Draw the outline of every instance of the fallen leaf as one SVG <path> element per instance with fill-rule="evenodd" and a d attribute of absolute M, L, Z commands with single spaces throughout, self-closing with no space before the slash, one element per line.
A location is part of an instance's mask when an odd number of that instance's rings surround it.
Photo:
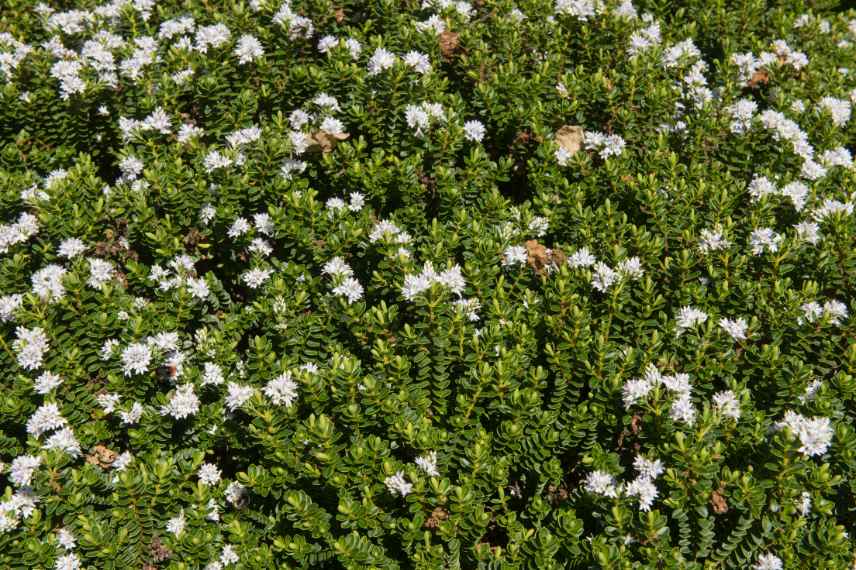
<path fill-rule="evenodd" d="M 528 263 L 539 275 L 546 268 L 549 263 L 549 256 L 546 247 L 535 240 L 529 240 L 525 242 L 528 258 Z"/>
<path fill-rule="evenodd" d="M 334 13 L 335 15 L 335 19 L 337 23 L 341 23 L 345 18 L 345 13 L 342 7 L 336 9 Z"/>
<path fill-rule="evenodd" d="M 424 528 L 434 529 L 438 528 L 441 522 L 448 518 L 448 512 L 442 507 L 439 506 L 434 508 L 431 515 L 424 524 Z"/>
<path fill-rule="evenodd" d="M 747 86 L 754 89 L 762 85 L 766 85 L 769 81 L 769 74 L 766 70 L 762 69 L 757 69 L 753 74 L 749 80 Z"/>
<path fill-rule="evenodd" d="M 347 133 L 329 133 L 325 131 L 319 131 L 309 135 L 311 141 L 308 147 L 308 150 L 313 151 L 319 151 L 323 153 L 329 153 L 339 141 L 345 140 L 351 136 Z"/>
<path fill-rule="evenodd" d="M 86 456 L 86 462 L 92 464 L 98 465 L 100 467 L 105 469 L 111 466 L 117 457 L 117 453 L 100 444 L 95 446 L 92 453 Z"/>
<path fill-rule="evenodd" d="M 565 125 L 558 130 L 555 135 L 555 141 L 572 156 L 581 150 L 584 138 L 584 131 L 582 127 L 577 125 Z"/>
<path fill-rule="evenodd" d="M 641 429 L 641 418 L 638 414 L 634 414 L 631 420 L 631 428 L 633 435 L 637 435 Z"/>
<path fill-rule="evenodd" d="M 441 52 L 445 58 L 449 58 L 452 56 L 458 47 L 459 43 L 459 34 L 448 30 L 446 30 L 439 34 L 439 44 Z"/>
<path fill-rule="evenodd" d="M 718 514 L 722 514 L 728 512 L 729 508 L 724 496 L 720 493 L 724 490 L 720 487 L 720 489 L 713 491 L 711 497 L 711 503 L 713 507 L 714 512 Z"/>

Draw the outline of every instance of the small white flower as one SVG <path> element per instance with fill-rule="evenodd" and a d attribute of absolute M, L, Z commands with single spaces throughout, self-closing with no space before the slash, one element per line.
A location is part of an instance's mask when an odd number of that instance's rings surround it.
<path fill-rule="evenodd" d="M 144 411 L 143 405 L 138 402 L 134 402 L 128 411 L 123 410 L 118 413 L 122 421 L 123 425 L 134 425 L 138 423 Z"/>
<path fill-rule="evenodd" d="M 90 269 L 90 276 L 87 283 L 91 288 L 100 289 L 102 285 L 110 281 L 113 276 L 114 268 L 110 262 L 96 258 L 89 258 L 88 261 Z"/>
<path fill-rule="evenodd" d="M 784 566 L 782 560 L 776 556 L 770 553 L 766 553 L 759 556 L 756 563 L 753 568 L 756 570 L 783 570 Z"/>
<path fill-rule="evenodd" d="M 239 408 L 249 400 L 253 395 L 254 391 L 253 387 L 241 385 L 230 381 L 227 385 L 228 394 L 225 399 L 225 405 L 232 413 Z"/>
<path fill-rule="evenodd" d="M 239 503 L 246 494 L 246 489 L 243 485 L 236 481 L 229 483 L 225 491 L 225 497 L 227 502 L 233 505 L 238 505 Z"/>
<path fill-rule="evenodd" d="M 215 486 L 221 480 L 221 473 L 215 464 L 204 463 L 199 467 L 198 475 L 200 482 L 207 486 Z"/>
<path fill-rule="evenodd" d="M 104 393 L 96 395 L 96 400 L 106 414 L 110 414 L 114 412 L 121 399 L 120 394 L 110 393 Z"/>
<path fill-rule="evenodd" d="M 42 328 L 38 327 L 30 329 L 20 326 L 15 330 L 16 338 L 12 343 L 12 347 L 17 353 L 16 358 L 19 365 L 26 370 L 38 370 L 42 365 L 44 354 L 47 352 L 49 344 L 47 336 Z"/>
<path fill-rule="evenodd" d="M 708 316 L 705 312 L 690 306 L 685 306 L 680 309 L 676 319 L 676 326 L 678 335 L 682 334 L 684 330 L 700 325 L 707 321 Z"/>
<path fill-rule="evenodd" d="M 597 470 L 588 474 L 584 482 L 584 487 L 587 492 L 611 498 L 617 498 L 620 491 L 620 489 L 614 477 L 605 472 Z"/>
<path fill-rule="evenodd" d="M 123 350 L 121 358 L 123 365 L 123 372 L 126 377 L 135 374 L 143 374 L 147 372 L 152 358 L 152 354 L 148 345 L 143 343 L 136 343 L 130 345 Z"/>
<path fill-rule="evenodd" d="M 183 508 L 179 514 L 179 515 L 168 520 L 166 527 L 167 532 L 174 534 L 177 538 L 182 533 L 185 527 L 186 522 Z"/>
<path fill-rule="evenodd" d="M 428 475 L 434 477 L 439 477 L 439 473 L 437 469 L 437 455 L 435 451 L 432 451 L 427 454 L 416 458 L 415 463 L 421 469 Z"/>
<path fill-rule="evenodd" d="M 724 249 L 730 246 L 730 242 L 722 236 L 721 232 L 707 229 L 701 230 L 699 248 L 702 253 L 707 253 L 711 251 L 715 251 Z"/>
<path fill-rule="evenodd" d="M 193 384 L 188 383 L 177 387 L 169 399 L 168 403 L 163 406 L 160 411 L 161 415 L 169 415 L 177 419 L 183 419 L 193 415 L 199 411 L 200 403 L 198 398 L 195 394 Z"/>
<path fill-rule="evenodd" d="M 37 394 L 47 394 L 59 386 L 63 381 L 60 376 L 50 372 L 44 372 L 34 381 L 34 388 Z"/>
<path fill-rule="evenodd" d="M 298 384 L 292 379 L 292 375 L 288 372 L 285 372 L 269 382 L 265 386 L 262 390 L 265 395 L 276 405 L 283 405 L 287 407 L 291 406 L 297 398 L 298 394 Z"/>
<path fill-rule="evenodd" d="M 519 266 L 525 265 L 528 260 L 528 254 L 526 248 L 523 246 L 509 246 L 505 251 L 503 255 L 502 264 L 503 267 Z"/>
<path fill-rule="evenodd" d="M 224 377 L 222 369 L 219 365 L 209 362 L 204 363 L 204 371 L 202 377 L 202 385 L 221 385 L 224 381 Z"/>
<path fill-rule="evenodd" d="M 271 270 L 255 268 L 244 272 L 241 276 L 241 280 L 250 287 L 254 289 L 259 287 L 266 281 L 267 281 L 273 272 Z"/>
<path fill-rule="evenodd" d="M 744 318 L 739 318 L 735 320 L 724 318 L 720 318 L 718 325 L 735 340 L 741 341 L 747 338 L 746 334 L 748 327 L 748 325 Z"/>
<path fill-rule="evenodd" d="M 61 416 L 57 403 L 46 403 L 39 407 L 30 417 L 27 422 L 26 427 L 27 433 L 39 439 L 44 433 L 67 426 L 67 421 Z"/>
<path fill-rule="evenodd" d="M 234 564 L 239 561 L 239 557 L 235 551 L 234 546 L 227 544 L 223 546 L 221 553 L 220 562 L 224 565 Z"/>
<path fill-rule="evenodd" d="M 405 64 L 414 69 L 417 73 L 422 74 L 428 73 L 431 69 L 431 65 L 429 57 L 424 53 L 416 51 L 411 51 L 404 55 L 403 60 Z"/>
<path fill-rule="evenodd" d="M 740 404 L 734 392 L 730 390 L 727 390 L 716 393 L 713 397 L 714 407 L 724 416 L 737 420 L 740 418 L 741 414 Z"/>
<path fill-rule="evenodd" d="M 594 266 L 594 271 L 591 284 L 593 288 L 601 292 L 605 292 L 614 284 L 619 281 L 620 274 L 602 262 L 597 262 Z"/>
<path fill-rule="evenodd" d="M 41 465 L 42 460 L 41 456 L 23 455 L 15 458 L 12 462 L 9 472 L 9 478 L 13 484 L 19 487 L 28 487 L 37 468 Z"/>
<path fill-rule="evenodd" d="M 0 296 L 0 321 L 7 322 L 14 320 L 14 312 L 23 305 L 23 295 L 19 294 L 12 294 L 10 295 Z"/>
<path fill-rule="evenodd" d="M 56 264 L 50 264 L 45 267 L 35 272 L 31 277 L 32 291 L 43 300 L 49 302 L 55 301 L 64 297 L 65 293 L 65 289 L 62 283 L 63 278 L 67 272 L 65 268 Z"/>
<path fill-rule="evenodd" d="M 362 298 L 364 290 L 361 284 L 354 277 L 347 277 L 337 286 L 331 291 L 337 295 L 346 297 L 350 305 Z"/>
<path fill-rule="evenodd" d="M 57 539 L 60 546 L 67 550 L 71 550 L 75 547 L 76 543 L 74 535 L 66 528 L 62 528 L 57 530 Z"/>
<path fill-rule="evenodd" d="M 375 50 L 368 63 L 368 71 L 369 75 L 376 75 L 392 67 L 396 60 L 396 56 L 387 50 L 381 47 L 380 47 Z"/>
<path fill-rule="evenodd" d="M 239 59 L 239 64 L 245 64 L 251 62 L 264 55 L 264 50 L 261 44 L 257 38 L 248 34 L 240 36 L 236 47 L 234 53 Z"/>
<path fill-rule="evenodd" d="M 54 568 L 56 570 L 78 570 L 81 568 L 79 559 L 75 553 L 68 553 L 58 557 L 56 560 Z"/>
<path fill-rule="evenodd" d="M 568 257 L 567 263 L 570 268 L 590 267 L 594 265 L 597 261 L 595 257 L 587 247 L 583 247 L 578 250 Z"/>
<path fill-rule="evenodd" d="M 639 498 L 639 507 L 641 511 L 646 512 L 650 511 L 654 501 L 658 495 L 658 491 L 652 479 L 644 477 L 640 477 L 625 486 L 625 491 L 627 496 L 634 496 Z"/>
<path fill-rule="evenodd" d="M 486 132 L 484 125 L 479 120 L 469 120 L 463 126 L 465 138 L 470 141 L 477 142 L 481 142 Z"/>
<path fill-rule="evenodd" d="M 398 471 L 395 475 L 387 477 L 384 482 L 387 488 L 391 494 L 404 497 L 412 491 L 413 485 L 406 480 L 402 471 Z"/>
<path fill-rule="evenodd" d="M 649 460 L 641 455 L 637 455 L 634 460 L 634 467 L 639 475 L 640 478 L 645 478 L 653 480 L 660 476 L 665 470 L 665 468 L 661 460 Z"/>
<path fill-rule="evenodd" d="M 62 241 L 58 249 L 58 255 L 69 259 L 73 258 L 83 253 L 87 249 L 83 241 L 77 238 L 69 238 Z"/>

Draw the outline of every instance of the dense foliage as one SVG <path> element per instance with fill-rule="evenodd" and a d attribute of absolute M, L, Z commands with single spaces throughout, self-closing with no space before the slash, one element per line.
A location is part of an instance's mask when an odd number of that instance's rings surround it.
<path fill-rule="evenodd" d="M 835 1 L 587 0 L 248 0 L 4 1 L 0 16 L 0 424 L 0 568 L 424 568 L 558 569 L 563 568 L 851 568 L 856 555 L 850 533 L 856 528 L 856 265 L 855 70 L 856 14 Z"/>

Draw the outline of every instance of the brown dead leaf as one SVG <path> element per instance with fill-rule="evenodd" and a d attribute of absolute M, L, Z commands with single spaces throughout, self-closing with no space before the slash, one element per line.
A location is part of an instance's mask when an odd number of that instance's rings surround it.
<path fill-rule="evenodd" d="M 343 22 L 345 18 L 345 14 L 344 9 L 340 7 L 336 9 L 334 13 L 336 22 L 338 23 L 342 23 Z"/>
<path fill-rule="evenodd" d="M 457 49 L 459 44 L 459 33 L 446 30 L 439 34 L 439 44 L 442 55 L 447 59 L 452 57 Z"/>
<path fill-rule="evenodd" d="M 555 141 L 572 156 L 581 150 L 584 138 L 584 132 L 583 127 L 576 125 L 565 125 L 558 130 L 555 135 Z"/>
<path fill-rule="evenodd" d="M 170 558 L 172 554 L 171 550 L 163 544 L 158 536 L 155 536 L 150 545 L 150 550 L 153 561 L 157 563 L 164 561 Z"/>
<path fill-rule="evenodd" d="M 631 430 L 633 435 L 637 435 L 641 429 L 641 418 L 638 414 L 634 414 L 631 420 Z"/>
<path fill-rule="evenodd" d="M 104 469 L 110 467 L 117 457 L 116 453 L 103 445 L 100 444 L 95 446 L 91 454 L 86 455 L 86 463 L 94 464 Z"/>
<path fill-rule="evenodd" d="M 769 73 L 764 69 L 757 69 L 753 74 L 747 83 L 747 87 L 754 89 L 760 86 L 765 85 L 769 82 Z"/>
<path fill-rule="evenodd" d="M 528 258 L 528 263 L 537 273 L 541 274 L 550 262 L 547 248 L 543 245 L 538 243 L 537 240 L 529 240 L 525 242 Z"/>
<path fill-rule="evenodd" d="M 547 490 L 547 495 L 548 501 L 551 505 L 555 506 L 567 500 L 569 496 L 568 492 L 564 485 L 557 487 L 553 485 L 548 485 Z"/>
<path fill-rule="evenodd" d="M 351 136 L 347 133 L 329 133 L 325 131 L 318 131 L 310 135 L 310 139 L 311 141 L 308 147 L 308 150 L 317 152 L 328 153 L 333 149 L 338 142 L 345 140 Z"/>
<path fill-rule="evenodd" d="M 442 507 L 439 506 L 434 508 L 431 515 L 425 522 L 423 526 L 429 529 L 435 529 L 439 527 L 440 523 L 448 518 L 449 513 Z"/>
<path fill-rule="evenodd" d="M 560 266 L 567 263 L 567 257 L 565 253 L 560 250 L 553 249 L 550 254 L 550 258 L 552 263 L 557 266 Z"/>
<path fill-rule="evenodd" d="M 727 503 L 722 493 L 724 490 L 721 486 L 720 488 L 712 492 L 711 499 L 710 501 L 712 505 L 714 512 L 718 514 L 723 514 L 728 512 L 729 508 Z"/>

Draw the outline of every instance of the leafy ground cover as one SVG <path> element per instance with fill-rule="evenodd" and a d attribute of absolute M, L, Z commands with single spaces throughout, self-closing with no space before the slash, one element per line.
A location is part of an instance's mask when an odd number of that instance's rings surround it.
<path fill-rule="evenodd" d="M 0 565 L 4 568 L 159 568 L 532 569 L 597 568 L 852 568 L 856 554 L 856 322 L 852 317 L 856 287 L 856 175 L 852 155 L 856 138 L 856 13 L 837 1 L 685 0 L 401 0 L 171 0 L 55 1 L 5 0 L 0 16 L 0 261 Z"/>

